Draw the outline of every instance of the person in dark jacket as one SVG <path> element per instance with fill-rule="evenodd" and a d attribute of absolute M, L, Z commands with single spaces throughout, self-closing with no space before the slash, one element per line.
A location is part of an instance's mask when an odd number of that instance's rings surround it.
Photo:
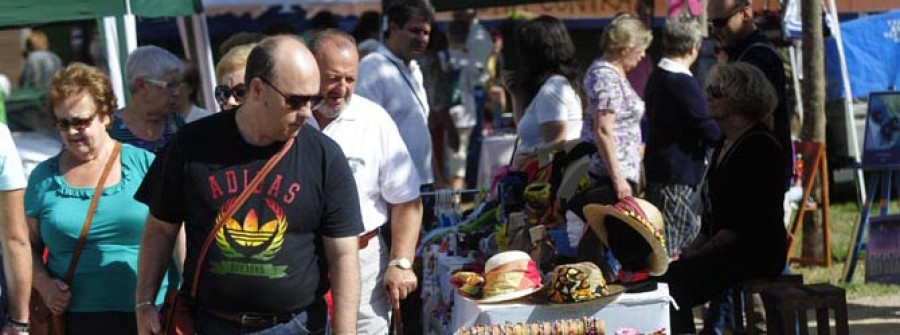
<path fill-rule="evenodd" d="M 783 60 L 773 45 L 761 32 L 755 22 L 751 0 L 710 0 L 708 7 L 708 13 L 712 27 L 711 33 L 717 40 L 727 55 L 729 62 L 746 62 L 756 67 L 764 73 L 767 79 L 774 87 L 777 98 L 777 105 L 771 118 L 766 121 L 773 131 L 781 146 L 788 149 L 783 154 L 783 165 L 786 172 L 783 182 L 783 191 L 787 191 L 789 187 L 793 170 L 793 162 L 791 148 L 790 118 L 786 98 L 786 79 Z"/>
<path fill-rule="evenodd" d="M 681 310 L 670 312 L 673 334 L 695 333 L 691 308 L 707 301 L 743 280 L 754 278 L 777 276 L 783 270 L 786 253 L 786 232 L 782 221 L 784 192 L 781 186 L 786 174 L 779 161 L 785 151 L 765 121 L 770 118 L 777 104 L 777 95 L 763 73 L 748 63 L 737 62 L 715 66 L 709 76 L 706 90 L 710 114 L 721 127 L 723 139 L 716 147 L 711 162 L 704 191 L 704 202 L 707 207 L 700 236 L 669 266 L 668 272 L 660 280 L 669 284 L 670 292 Z"/>
<path fill-rule="evenodd" d="M 675 256 L 696 237 L 700 229 L 699 198 L 696 191 L 706 167 L 707 154 L 721 135 L 719 127 L 709 115 L 705 96 L 699 81 L 693 75 L 689 68 L 697 58 L 702 37 L 699 25 L 693 18 L 668 19 L 663 33 L 664 55 L 650 77 L 646 89 L 648 127 L 644 160 L 647 184 L 645 192 L 646 199 L 660 209 L 664 217 L 666 245 L 670 256 Z"/>

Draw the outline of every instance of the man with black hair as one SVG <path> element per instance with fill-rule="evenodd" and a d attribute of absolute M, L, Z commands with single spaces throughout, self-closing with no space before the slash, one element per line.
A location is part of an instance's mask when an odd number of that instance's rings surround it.
<path fill-rule="evenodd" d="M 396 124 L 415 164 L 423 186 L 430 186 L 434 181 L 432 161 L 432 148 L 428 125 L 429 109 L 427 96 L 423 84 L 423 77 L 419 65 L 414 59 L 424 53 L 428 44 L 434 16 L 432 9 L 420 1 L 409 1 L 392 6 L 386 11 L 389 27 L 384 45 L 361 60 L 359 67 L 359 80 L 356 90 L 357 94 L 378 104 L 388 112 Z"/>

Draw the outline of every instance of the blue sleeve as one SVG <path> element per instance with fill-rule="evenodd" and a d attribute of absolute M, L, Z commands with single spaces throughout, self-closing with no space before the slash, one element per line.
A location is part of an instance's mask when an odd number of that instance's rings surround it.
<path fill-rule="evenodd" d="M 365 57 L 360 63 L 358 73 L 358 80 L 355 93 L 383 106 L 383 100 L 379 85 L 380 78 L 381 78 L 379 62 L 375 57 L 381 56 L 374 53 Z"/>

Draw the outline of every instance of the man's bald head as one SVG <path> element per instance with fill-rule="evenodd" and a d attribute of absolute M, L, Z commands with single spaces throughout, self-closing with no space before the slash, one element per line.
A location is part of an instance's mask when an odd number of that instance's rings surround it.
<path fill-rule="evenodd" d="M 248 57 L 245 74 L 245 82 L 249 83 L 254 77 L 259 77 L 271 81 L 275 80 L 275 74 L 279 66 L 283 65 L 288 66 L 294 66 L 298 68 L 291 70 L 298 70 L 302 72 L 304 76 L 314 74 L 314 77 L 318 77 L 318 69 L 313 55 L 300 38 L 292 35 L 280 35 L 267 38 L 260 42 L 253 50 Z M 312 71 L 315 73 L 310 73 L 306 71 Z"/>

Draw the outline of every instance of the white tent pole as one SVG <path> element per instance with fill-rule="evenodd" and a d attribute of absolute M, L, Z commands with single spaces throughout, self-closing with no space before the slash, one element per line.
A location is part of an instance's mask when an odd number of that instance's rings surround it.
<path fill-rule="evenodd" d="M 122 18 L 125 31 L 126 45 L 126 54 L 130 54 L 137 46 L 136 23 L 135 15 L 129 14 L 125 14 Z"/>
<path fill-rule="evenodd" d="M 847 67 L 839 21 L 837 8 L 834 0 L 829 0 L 830 11 L 833 18 L 831 32 L 835 39 L 837 48 L 844 92 L 844 108 L 846 121 L 847 135 L 849 139 L 850 152 L 857 163 L 861 162 L 861 158 L 857 130 L 855 124 L 855 118 L 852 106 L 852 100 L 853 98 L 849 78 L 849 72 Z M 867 198 L 865 183 L 862 170 L 857 168 L 856 177 L 856 182 L 858 190 L 860 205 L 864 204 Z"/>
<path fill-rule="evenodd" d="M 186 17 L 182 16 L 176 17 L 176 23 L 179 34 L 180 39 L 185 56 L 187 60 L 193 60 L 189 39 L 187 30 Z"/>
<path fill-rule="evenodd" d="M 211 46 L 206 17 L 204 13 L 194 13 L 191 17 L 191 24 L 193 32 L 194 43 L 197 59 L 195 61 L 200 73 L 200 85 L 202 89 L 205 106 L 208 111 L 216 111 L 218 107 L 213 91 L 216 84 L 216 79 L 214 75 L 214 69 L 211 51 Z"/>
<path fill-rule="evenodd" d="M 120 57 L 118 31 L 115 17 L 107 16 L 102 19 L 105 44 L 105 49 L 107 56 L 109 73 L 114 92 L 117 98 L 118 106 L 123 107 L 126 105 L 124 81 Z"/>
<path fill-rule="evenodd" d="M 789 53 L 790 60 L 792 73 L 792 78 L 794 90 L 796 105 L 798 111 L 799 121 L 802 126 L 803 123 L 804 111 L 803 106 L 799 78 L 802 72 L 798 66 L 798 59 L 796 50 L 796 46 L 792 44 L 788 49 Z"/>

